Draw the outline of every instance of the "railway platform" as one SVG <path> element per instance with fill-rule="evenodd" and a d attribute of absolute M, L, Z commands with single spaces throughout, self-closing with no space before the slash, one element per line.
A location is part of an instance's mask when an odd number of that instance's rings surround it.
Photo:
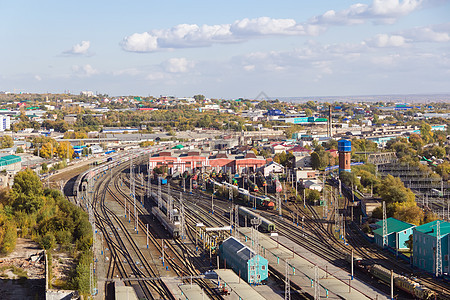
<path fill-rule="evenodd" d="M 226 296 L 224 294 L 224 299 L 230 300 L 245 299 L 257 300 L 274 299 L 280 299 L 280 297 L 277 298 L 278 295 L 266 291 L 265 294 L 266 297 L 263 297 L 255 288 L 251 286 L 244 280 L 239 278 L 239 277 L 233 270 L 229 269 L 215 269 L 215 271 L 218 276 L 218 283 L 223 286 L 230 294 Z"/>
<path fill-rule="evenodd" d="M 365 299 L 389 299 L 388 296 L 356 278 L 352 280 L 350 274 L 344 270 L 333 265 L 303 248 L 286 237 L 280 235 L 276 237 L 258 232 L 260 248 L 260 254 L 269 260 L 269 266 L 273 268 L 281 274 L 286 274 L 286 261 L 288 265 L 291 283 L 297 285 L 305 292 L 313 296 L 319 292 L 321 297 L 331 299 L 352 299 L 356 300 Z M 251 247 L 251 228 L 239 228 L 241 236 L 241 240 Z M 314 287 L 316 278 L 318 278 L 319 284 L 318 290 Z"/>
<path fill-rule="evenodd" d="M 179 285 L 179 289 L 180 289 L 182 293 L 182 297 L 178 299 L 195 300 L 202 300 L 209 299 L 209 298 L 201 288 L 199 285 L 195 284 L 182 284 L 184 285 Z"/>

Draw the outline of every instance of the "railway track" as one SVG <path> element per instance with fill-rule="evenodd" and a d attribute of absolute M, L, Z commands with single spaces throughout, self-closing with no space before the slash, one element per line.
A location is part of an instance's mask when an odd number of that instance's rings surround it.
<path fill-rule="evenodd" d="M 107 279 L 117 279 L 116 274 L 122 278 L 147 278 L 151 277 L 155 278 L 160 275 L 153 267 L 148 264 L 146 258 L 124 225 L 122 220 L 106 205 L 106 196 L 108 192 L 108 187 L 110 180 L 109 178 L 100 183 L 98 187 L 95 189 L 96 193 L 93 198 L 93 208 L 97 226 L 102 232 L 106 243 L 111 252 L 111 256 L 110 265 L 108 266 Z M 167 287 L 163 282 L 156 280 L 149 281 L 145 280 L 138 280 L 134 287 L 138 286 L 140 290 L 139 294 L 143 295 L 147 299 L 158 299 L 159 295 L 168 299 L 174 299 Z M 132 280 L 125 280 L 124 283 L 128 285 L 132 284 Z"/>
<path fill-rule="evenodd" d="M 190 282 L 190 277 L 194 277 L 193 281 L 203 288 L 211 299 L 222 299 L 215 291 L 215 286 L 208 281 L 201 278 L 198 278 L 201 273 L 199 269 L 207 271 L 206 270 L 210 269 L 210 265 L 206 266 L 204 261 L 196 257 L 197 256 L 194 250 L 188 247 L 184 242 L 179 239 L 173 239 L 168 242 L 164 243 L 170 252 L 165 255 L 169 255 L 169 257 L 176 258 L 176 260 L 171 259 L 167 260 L 171 267 L 177 274 L 180 277 L 186 282 Z M 128 202 L 129 207 L 135 204 L 130 202 L 132 199 L 119 185 L 117 180 L 115 185 L 119 193 L 121 194 L 123 199 Z M 129 189 L 129 174 L 122 175 L 122 179 L 125 184 L 124 188 Z M 139 205 L 136 205 L 138 215 L 148 214 L 148 212 Z M 139 189 L 143 195 L 145 191 L 145 186 L 143 187 L 139 184 L 135 185 L 137 195 Z M 120 200 L 117 201 L 124 207 L 125 203 Z M 144 227 L 142 223 L 138 218 L 140 227 Z M 134 217 L 134 212 L 130 210 L 130 214 Z M 172 198 L 179 199 L 173 195 L 172 195 Z M 162 190 L 162 194 L 166 194 L 166 192 Z M 159 248 L 160 253 L 162 253 L 161 248 Z M 155 243 L 158 245 L 161 243 Z"/>

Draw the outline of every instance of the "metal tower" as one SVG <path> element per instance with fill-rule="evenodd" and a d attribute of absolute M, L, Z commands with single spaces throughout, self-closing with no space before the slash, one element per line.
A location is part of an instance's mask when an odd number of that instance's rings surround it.
<path fill-rule="evenodd" d="M 441 276 L 442 274 L 442 251 L 441 246 L 440 227 L 440 222 L 441 221 L 437 220 L 436 225 L 437 229 L 436 230 L 436 277 Z"/>
<path fill-rule="evenodd" d="M 282 211 L 281 204 L 282 206 L 281 201 L 280 194 L 277 190 L 276 194 L 277 204 L 277 206 L 279 214 L 279 216 L 282 216 Z"/>
<path fill-rule="evenodd" d="M 251 237 L 253 246 L 254 256 L 255 258 L 253 266 L 250 267 L 250 281 L 253 277 L 253 283 L 255 284 L 260 283 L 260 276 L 258 279 L 259 269 L 259 237 L 258 228 L 260 225 L 262 221 L 260 218 L 254 218 L 250 220 L 252 225 Z"/>
<path fill-rule="evenodd" d="M 151 181 L 150 168 L 150 164 L 148 165 L 147 176 L 147 199 L 150 199 L 151 193 Z"/>
<path fill-rule="evenodd" d="M 285 300 L 289 300 L 291 299 L 290 282 L 290 275 L 289 273 L 290 267 L 288 263 L 288 260 L 286 260 L 285 277 Z"/>
<path fill-rule="evenodd" d="M 239 223 L 239 206 L 237 205 L 235 205 L 234 218 L 234 222 L 235 226 L 234 231 L 234 237 L 238 239 L 239 237 L 238 233 Z"/>
<path fill-rule="evenodd" d="M 161 189 L 161 181 L 158 177 L 158 207 L 161 211 L 162 207 L 162 198 L 161 200 L 162 195 L 160 194 L 162 194 Z"/>
<path fill-rule="evenodd" d="M 181 239 L 185 239 L 185 212 L 183 200 L 182 196 L 182 192 L 180 192 L 180 213 L 181 221 L 180 219 L 181 235 Z"/>
<path fill-rule="evenodd" d="M 314 299 L 320 299 L 320 293 L 319 276 L 319 269 L 317 265 L 315 265 L 314 270 L 315 275 L 314 284 Z"/>
<path fill-rule="evenodd" d="M 174 217 L 173 214 L 173 200 L 171 196 L 171 193 L 170 184 L 168 181 L 167 185 L 168 201 L 167 206 L 166 206 L 168 211 L 167 212 L 169 219 L 173 224 Z"/>
<path fill-rule="evenodd" d="M 383 237 L 383 248 L 387 246 L 388 243 L 387 238 L 387 231 L 388 233 L 387 224 L 387 217 L 385 201 L 383 201 L 383 227 L 382 231 Z"/>

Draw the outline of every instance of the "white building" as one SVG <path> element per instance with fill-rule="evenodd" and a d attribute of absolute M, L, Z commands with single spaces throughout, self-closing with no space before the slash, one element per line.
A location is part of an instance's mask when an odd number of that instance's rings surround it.
<path fill-rule="evenodd" d="M 266 177 L 270 175 L 270 173 L 284 173 L 284 167 L 281 165 L 273 161 L 268 164 L 264 166 L 260 169 L 264 175 Z"/>
<path fill-rule="evenodd" d="M 9 116 L 0 116 L 0 131 L 10 130 L 11 126 L 11 121 Z"/>

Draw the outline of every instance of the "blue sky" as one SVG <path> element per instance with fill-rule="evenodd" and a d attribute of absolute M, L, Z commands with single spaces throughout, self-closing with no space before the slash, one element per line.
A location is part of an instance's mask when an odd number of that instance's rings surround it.
<path fill-rule="evenodd" d="M 450 0 L 384 0 L 362 1 L 337 0 L 247 1 L 113 1 L 64 1 L 0 0 L 0 91 L 21 92 L 48 92 L 57 93 L 67 91 L 77 94 L 84 89 L 111 95 L 171 95 L 182 97 L 200 93 L 213 98 L 256 97 L 262 90 L 270 97 L 287 97 L 435 93 L 450 93 Z"/>

